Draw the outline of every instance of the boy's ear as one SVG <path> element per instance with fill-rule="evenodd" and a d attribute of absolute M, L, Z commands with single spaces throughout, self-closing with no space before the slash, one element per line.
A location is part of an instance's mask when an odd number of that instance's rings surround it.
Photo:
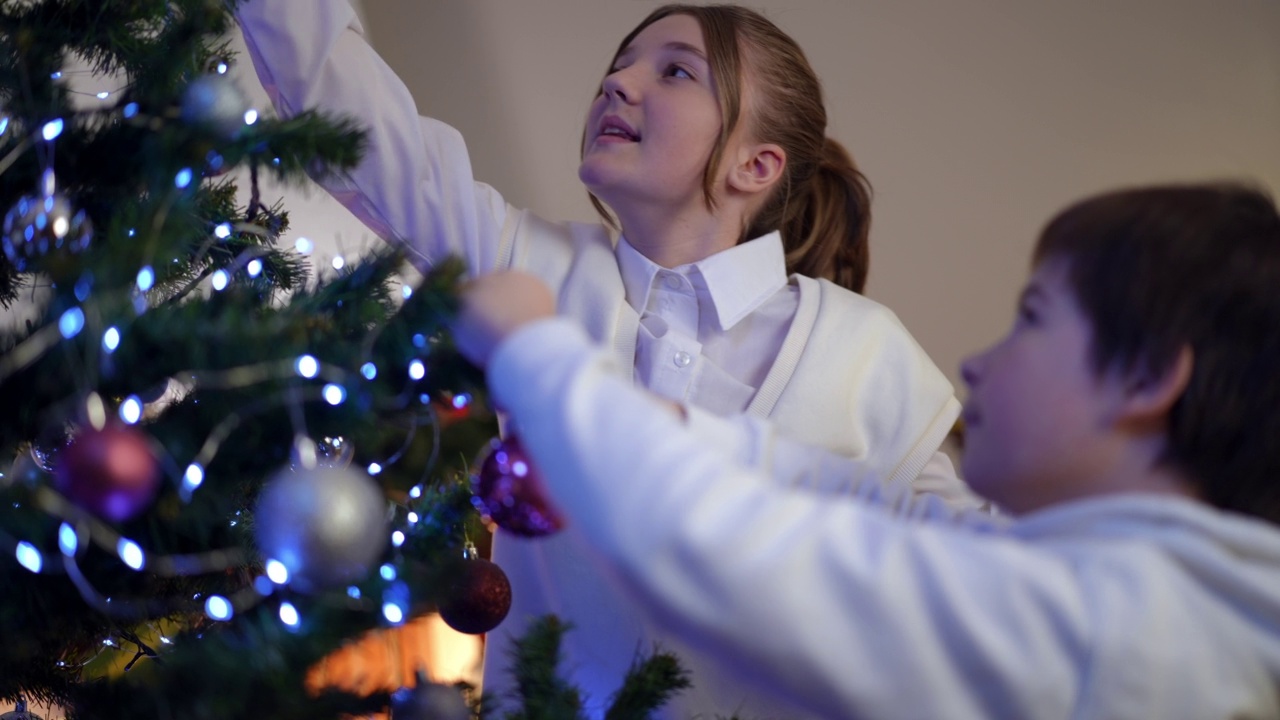
<path fill-rule="evenodd" d="M 1160 421 L 1169 414 L 1188 386 L 1194 366 L 1194 355 L 1190 346 L 1184 345 L 1164 372 L 1157 375 L 1148 371 L 1136 372 L 1125 380 L 1125 394 L 1120 411 L 1122 416 L 1134 421 Z"/>
<path fill-rule="evenodd" d="M 730 170 L 727 179 L 730 189 L 747 194 L 757 194 L 768 190 L 782 177 L 786 161 L 785 151 L 778 145 L 770 143 L 759 143 L 742 146 L 735 160 L 735 164 Z"/>

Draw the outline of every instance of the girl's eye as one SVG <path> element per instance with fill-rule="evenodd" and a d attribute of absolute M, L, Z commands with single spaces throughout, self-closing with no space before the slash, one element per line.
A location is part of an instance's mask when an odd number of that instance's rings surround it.
<path fill-rule="evenodd" d="M 1017 312 L 1017 325 L 1033 326 L 1038 325 L 1040 318 L 1036 310 L 1025 303 L 1021 303 L 1018 307 Z"/>
<path fill-rule="evenodd" d="M 670 65 L 667 69 L 664 75 L 668 77 L 676 77 L 686 79 L 693 79 L 693 75 L 688 70 L 681 66 L 677 65 Z"/>

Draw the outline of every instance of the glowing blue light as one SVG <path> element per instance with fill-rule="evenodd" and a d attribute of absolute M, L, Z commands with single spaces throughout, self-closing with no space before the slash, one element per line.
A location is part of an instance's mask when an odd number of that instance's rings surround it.
<path fill-rule="evenodd" d="M 425 376 L 425 365 L 419 360 L 414 360 L 410 363 L 408 373 L 410 378 L 415 381 L 422 380 Z"/>
<path fill-rule="evenodd" d="M 452 405 L 457 409 L 461 409 L 467 407 L 471 401 L 471 396 L 466 393 L 461 393 L 454 396 L 452 400 Z"/>
<path fill-rule="evenodd" d="M 246 267 L 246 271 L 250 277 L 257 277 L 262 272 L 263 266 L 262 260 L 254 259 L 249 262 Z"/>
<path fill-rule="evenodd" d="M 51 141 L 58 137 L 63 130 L 64 126 L 63 120 L 59 118 L 48 122 L 42 127 L 42 137 L 47 141 Z"/>
<path fill-rule="evenodd" d="M 244 123 L 247 125 L 253 125 L 257 120 L 259 116 L 257 109 L 250 109 L 244 113 Z"/>
<path fill-rule="evenodd" d="M 408 299 L 412 296 L 413 292 L 413 288 L 407 284 L 403 284 L 401 290 L 402 295 L 404 299 Z"/>
<path fill-rule="evenodd" d="M 138 104 L 135 102 L 129 102 L 123 109 L 123 115 L 126 119 L 134 117 L 138 111 Z"/>
<path fill-rule="evenodd" d="M 21 565 L 33 573 L 40 573 L 43 564 L 43 560 L 40 552 L 31 544 L 25 541 L 18 542 L 15 552 L 16 558 Z"/>
<path fill-rule="evenodd" d="M 377 462 L 373 462 L 368 465 L 367 470 L 368 474 L 373 475 L 378 475 L 383 471 L 383 467 Z"/>
<path fill-rule="evenodd" d="M 225 222 L 215 226 L 214 233 L 217 238 L 222 239 L 229 237 L 232 229 L 230 223 Z"/>
<path fill-rule="evenodd" d="M 289 573 L 287 567 L 282 563 L 274 559 L 270 559 L 266 564 L 265 568 L 267 576 L 273 582 L 278 585 L 283 585 L 287 583 L 289 579 Z"/>
<path fill-rule="evenodd" d="M 279 615 L 281 622 L 290 628 L 296 628 L 300 622 L 300 617 L 296 608 L 290 602 L 282 602 L 279 609 Z"/>
<path fill-rule="evenodd" d="M 187 468 L 184 474 L 183 481 L 183 489 L 189 492 L 199 487 L 203 482 L 205 478 L 205 472 L 202 466 L 197 463 L 192 463 Z"/>
<path fill-rule="evenodd" d="M 417 498 L 421 497 L 423 490 L 422 485 L 416 485 L 410 488 L 409 494 L 411 498 Z"/>
<path fill-rule="evenodd" d="M 319 362 L 310 354 L 299 356 L 295 363 L 295 370 L 301 376 L 308 379 L 313 378 L 318 374 L 319 368 Z"/>
<path fill-rule="evenodd" d="M 363 377 L 369 380 L 375 379 L 377 375 L 377 367 L 371 362 L 367 362 L 361 366 L 360 371 Z"/>
<path fill-rule="evenodd" d="M 120 330 L 113 326 L 107 329 L 103 335 L 102 344 L 103 348 L 108 354 L 113 352 L 118 348 L 121 338 Z"/>
<path fill-rule="evenodd" d="M 118 543 L 117 548 L 117 552 L 121 559 L 126 565 L 134 570 L 141 570 L 145 564 L 145 556 L 143 551 L 140 546 L 133 541 L 126 538 L 121 538 Z"/>
<path fill-rule="evenodd" d="M 110 96 L 108 91 L 101 91 L 96 94 L 97 99 L 106 99 Z"/>
<path fill-rule="evenodd" d="M 271 594 L 275 587 L 271 580 L 266 576 L 259 575 L 253 580 L 253 587 L 258 594 L 264 596 Z"/>
<path fill-rule="evenodd" d="M 219 269 L 212 274 L 211 283 L 215 291 L 220 291 L 226 288 L 229 282 L 229 275 L 225 270 Z"/>
<path fill-rule="evenodd" d="M 422 348 L 426 345 L 426 337 L 419 332 L 412 337 L 412 341 L 415 347 Z"/>
<path fill-rule="evenodd" d="M 76 282 L 74 289 L 74 293 L 78 301 L 84 302 L 89 296 L 92 286 L 92 275 L 87 273 Z"/>
<path fill-rule="evenodd" d="M 63 313 L 59 320 L 59 328 L 61 333 L 64 338 L 69 339 L 75 337 L 83 329 L 85 320 L 83 311 L 78 307 L 73 307 Z"/>
<path fill-rule="evenodd" d="M 404 610 L 397 604 L 393 602 L 388 602 L 383 604 L 383 614 L 387 621 L 397 625 L 403 622 L 404 618 Z"/>
<path fill-rule="evenodd" d="M 392 533 L 391 538 L 392 543 L 394 547 L 399 547 L 403 544 L 405 540 L 405 536 L 403 532 L 399 530 L 397 530 Z"/>
<path fill-rule="evenodd" d="M 56 71 L 51 74 L 51 79 L 56 80 L 61 79 L 63 74 L 61 71 Z"/>
<path fill-rule="evenodd" d="M 118 413 L 120 418 L 127 424 L 136 424 L 141 418 L 143 410 L 143 404 L 138 396 L 134 395 L 129 395 L 121 404 Z"/>
<path fill-rule="evenodd" d="M 143 292 L 147 292 L 154 286 L 155 274 L 151 266 L 144 266 L 139 272 L 136 279 L 136 284 L 138 289 Z"/>
<path fill-rule="evenodd" d="M 130 228 L 127 232 L 128 237 L 134 237 L 136 233 L 136 229 Z"/>
<path fill-rule="evenodd" d="M 74 556 L 78 549 L 79 541 L 77 531 L 65 522 L 60 525 L 58 534 L 59 544 L 59 548 L 64 555 L 70 557 Z"/>
<path fill-rule="evenodd" d="M 295 250 L 299 253 L 305 255 L 309 254 L 314 250 L 314 245 L 312 241 L 305 237 L 299 237 L 295 243 Z"/>
<path fill-rule="evenodd" d="M 175 175 L 175 186 L 180 189 L 185 188 L 190 184 L 193 178 L 193 171 L 189 168 L 183 168 Z"/>
<path fill-rule="evenodd" d="M 512 463 L 512 471 L 515 476 L 520 477 L 525 477 L 528 473 L 528 465 L 523 461 L 517 460 Z"/>
<path fill-rule="evenodd" d="M 407 515 L 407 522 L 410 524 L 416 524 L 419 520 L 419 516 L 416 512 L 410 511 Z"/>
<path fill-rule="evenodd" d="M 341 270 L 345 265 L 345 259 L 340 255 L 334 257 L 331 262 L 332 266 L 336 270 Z"/>
<path fill-rule="evenodd" d="M 212 595 L 207 598 L 204 606 L 206 615 L 212 619 L 218 621 L 225 621 L 231 619 L 234 613 L 233 607 L 227 599 L 219 595 Z"/>
<path fill-rule="evenodd" d="M 325 385 L 322 391 L 322 395 L 326 402 L 333 406 L 339 405 L 346 400 L 347 394 L 345 388 L 336 384 L 330 383 Z"/>
<path fill-rule="evenodd" d="M 389 564 L 383 564 L 380 568 L 380 574 L 383 579 L 389 581 L 395 580 L 398 575 L 394 566 L 388 563 Z"/>
<path fill-rule="evenodd" d="M 9 117 L 5 116 L 0 117 L 0 135 L 3 135 L 7 130 L 9 123 Z"/>
<path fill-rule="evenodd" d="M 349 586 L 347 589 L 348 596 L 354 599 L 358 599 L 361 597 L 361 593 L 358 587 L 354 586 Z"/>
<path fill-rule="evenodd" d="M 219 61 L 216 67 L 216 72 L 219 74 L 226 74 L 229 68 L 228 63 Z"/>

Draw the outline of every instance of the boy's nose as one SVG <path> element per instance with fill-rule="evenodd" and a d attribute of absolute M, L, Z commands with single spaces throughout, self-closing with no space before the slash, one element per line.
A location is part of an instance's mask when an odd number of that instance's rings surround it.
<path fill-rule="evenodd" d="M 982 373 L 986 352 L 976 354 L 964 359 L 961 363 L 960 370 L 961 377 L 965 384 L 971 387 L 975 386 L 979 381 Z"/>

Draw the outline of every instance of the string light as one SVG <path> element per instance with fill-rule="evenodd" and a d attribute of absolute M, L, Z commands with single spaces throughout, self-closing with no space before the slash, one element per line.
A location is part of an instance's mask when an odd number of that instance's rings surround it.
<path fill-rule="evenodd" d="M 128 119 L 134 117 L 138 111 L 138 104 L 135 102 L 130 102 L 124 106 L 122 114 L 124 118 Z"/>
<path fill-rule="evenodd" d="M 286 601 L 281 603 L 279 610 L 279 616 L 282 623 L 287 627 L 291 629 L 296 629 L 300 623 L 300 616 L 296 608 L 290 603 Z"/>
<path fill-rule="evenodd" d="M 299 237 L 295 242 L 295 250 L 302 255 L 308 255 L 313 251 L 314 245 L 311 240 L 305 237 Z"/>
<path fill-rule="evenodd" d="M 404 542 L 406 538 L 405 534 L 399 530 L 395 530 L 391 536 L 392 545 L 395 547 L 400 547 Z"/>
<path fill-rule="evenodd" d="M 193 171 L 189 168 L 181 168 L 175 176 L 175 186 L 180 189 L 188 187 L 193 179 Z"/>
<path fill-rule="evenodd" d="M 254 125 L 258 119 L 259 115 L 256 109 L 250 109 L 244 113 L 244 121 L 246 125 Z"/>
<path fill-rule="evenodd" d="M 246 271 L 250 277 L 257 277 L 262 272 L 263 264 L 261 260 L 257 259 L 253 259 L 247 264 Z"/>
<path fill-rule="evenodd" d="M 375 476 L 379 474 L 383 471 L 382 465 L 376 462 L 373 462 L 368 465 L 367 470 L 368 474 Z"/>
<path fill-rule="evenodd" d="M 76 553 L 79 546 L 79 541 L 78 534 L 72 526 L 65 522 L 60 525 L 58 534 L 59 542 L 59 547 L 63 554 L 68 557 L 73 557 Z"/>
<path fill-rule="evenodd" d="M 223 222 L 215 227 L 214 234 L 218 239 L 225 239 L 231 235 L 231 227 L 230 223 Z"/>
<path fill-rule="evenodd" d="M 120 418 L 127 424 L 136 424 L 141 418 L 143 409 L 143 405 L 140 399 L 137 395 L 129 395 L 121 404 L 118 413 Z"/>
<path fill-rule="evenodd" d="M 387 621 L 394 625 L 398 625 L 402 623 L 404 619 L 404 611 L 396 602 L 390 601 L 383 604 L 383 614 Z"/>
<path fill-rule="evenodd" d="M 145 555 L 140 547 L 132 540 L 125 538 L 121 538 L 118 544 L 117 552 L 122 561 L 129 567 L 135 570 L 141 570 L 145 564 Z"/>
<path fill-rule="evenodd" d="M 299 357 L 295 363 L 295 369 L 298 375 L 308 379 L 314 378 L 319 373 L 319 364 L 315 357 L 306 354 Z"/>
<path fill-rule="evenodd" d="M 42 128 L 42 137 L 47 141 L 52 141 L 60 135 L 64 127 L 64 121 L 60 118 L 47 122 Z"/>
<path fill-rule="evenodd" d="M 419 516 L 416 512 L 410 511 L 407 515 L 407 522 L 410 524 L 416 524 L 419 520 Z"/>
<path fill-rule="evenodd" d="M 59 329 L 62 335 L 66 339 L 70 339 L 76 336 L 84 328 L 85 317 L 83 311 L 78 307 L 73 307 L 63 313 L 59 320 Z"/>
<path fill-rule="evenodd" d="M 205 473 L 203 467 L 198 463 L 192 463 L 187 468 L 183 477 L 183 490 L 189 493 L 199 487 L 205 479 Z"/>
<path fill-rule="evenodd" d="M 331 262 L 332 266 L 335 270 L 340 270 L 344 267 L 345 263 L 345 259 L 340 255 L 333 257 Z"/>
<path fill-rule="evenodd" d="M 41 553 L 30 542 L 22 541 L 17 544 L 15 552 L 16 559 L 23 567 L 33 573 L 40 573 L 43 563 L 43 559 Z"/>
<path fill-rule="evenodd" d="M 144 266 L 139 272 L 136 279 L 136 285 L 138 289 L 143 292 L 147 292 L 153 287 L 155 279 L 155 273 L 151 266 Z"/>
<path fill-rule="evenodd" d="M 322 395 L 326 402 L 333 406 L 339 405 L 344 402 L 347 396 L 345 388 L 336 384 L 330 383 L 325 385 L 322 391 Z"/>
<path fill-rule="evenodd" d="M 220 291 L 226 288 L 229 282 L 229 275 L 225 270 L 219 269 L 212 274 L 211 283 L 215 291 Z"/>
<path fill-rule="evenodd" d="M 234 613 L 233 605 L 226 598 L 219 595 L 210 595 L 206 601 L 204 606 L 206 615 L 212 619 L 218 621 L 226 621 L 231 619 Z"/>
<path fill-rule="evenodd" d="M 408 371 L 409 376 L 412 380 L 417 381 L 422 380 L 425 376 L 425 366 L 421 360 L 415 359 L 410 363 Z"/>
<path fill-rule="evenodd" d="M 264 567 L 268 578 L 274 583 L 278 585 L 283 585 L 287 583 L 289 579 L 289 573 L 287 567 L 281 562 L 274 559 L 269 559 Z"/>
<path fill-rule="evenodd" d="M 396 580 L 397 574 L 395 567 L 388 563 L 382 565 L 380 568 L 380 574 L 383 579 L 389 581 Z"/>
<path fill-rule="evenodd" d="M 413 292 L 413 288 L 407 284 L 403 284 L 401 288 L 401 292 L 404 299 L 408 299 L 412 296 Z"/>
<path fill-rule="evenodd" d="M 109 354 L 115 351 L 118 347 L 120 343 L 121 337 L 120 331 L 114 326 L 107 328 L 103 335 L 102 344 L 103 350 Z"/>

